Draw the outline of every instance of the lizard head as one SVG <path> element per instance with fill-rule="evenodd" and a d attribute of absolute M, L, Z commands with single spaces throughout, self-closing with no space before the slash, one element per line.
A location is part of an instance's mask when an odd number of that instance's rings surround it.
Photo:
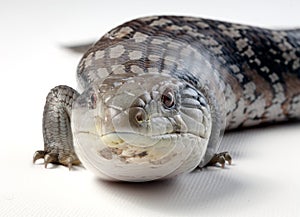
<path fill-rule="evenodd" d="M 139 74 L 129 73 L 111 75 L 106 78 L 96 82 L 79 96 L 73 105 L 71 120 L 75 149 L 77 154 L 84 166 L 90 169 L 104 179 L 128 181 L 147 181 L 175 176 L 184 172 L 189 172 L 199 165 L 205 153 L 211 131 L 212 123 L 209 104 L 203 94 L 185 81 L 174 78 L 167 74 L 151 73 Z"/>

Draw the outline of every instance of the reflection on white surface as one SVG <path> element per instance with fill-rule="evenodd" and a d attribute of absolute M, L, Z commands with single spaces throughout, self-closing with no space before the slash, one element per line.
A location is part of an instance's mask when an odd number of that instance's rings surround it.
<path fill-rule="evenodd" d="M 237 1 L 165 1 L 137 2 L 133 1 L 111 2 L 58 0 L 46 1 L 31 0 L 25 1 L 5 1 L 0 1 L 1 51 L 0 55 L 2 82 L 0 86 L 1 104 L 0 110 L 1 118 L 1 137 L 0 168 L 1 174 L 0 197 L 0 216 L 156 216 L 299 216 L 300 174 L 298 158 L 300 149 L 300 123 L 288 124 L 271 127 L 245 130 L 227 134 L 223 141 L 222 149 L 230 151 L 234 158 L 234 164 L 226 169 L 210 168 L 194 172 L 170 181 L 136 184 L 112 183 L 99 181 L 90 173 L 79 166 L 69 173 L 67 168 L 56 166 L 51 169 L 44 169 L 43 165 L 32 165 L 32 156 L 35 150 L 42 148 L 41 121 L 45 97 L 50 89 L 59 84 L 67 84 L 76 88 L 75 70 L 80 57 L 60 49 L 60 44 L 97 38 L 116 25 L 135 17 L 154 14 L 185 14 L 216 18 L 245 23 L 272 26 L 300 26 L 299 2 L 295 0 L 287 1 L 251 1 L 247 2 Z"/>

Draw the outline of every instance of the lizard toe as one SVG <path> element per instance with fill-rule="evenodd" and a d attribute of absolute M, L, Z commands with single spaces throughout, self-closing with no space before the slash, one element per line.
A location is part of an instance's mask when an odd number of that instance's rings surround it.
<path fill-rule="evenodd" d="M 40 159 L 44 158 L 45 154 L 45 151 L 41 150 L 39 150 L 35 152 L 33 158 L 33 163 L 34 163 L 39 159 Z"/>
<path fill-rule="evenodd" d="M 53 153 L 49 153 L 51 154 L 46 154 L 44 157 L 45 164 L 45 168 L 47 168 L 47 165 L 50 163 L 59 163 L 58 159 L 58 155 Z"/>
<path fill-rule="evenodd" d="M 215 165 L 220 164 L 222 168 L 225 168 L 226 161 L 230 166 L 232 163 L 232 159 L 231 155 L 227 152 L 222 152 L 220 153 L 215 154 L 208 164 L 205 166 L 217 166 Z"/>

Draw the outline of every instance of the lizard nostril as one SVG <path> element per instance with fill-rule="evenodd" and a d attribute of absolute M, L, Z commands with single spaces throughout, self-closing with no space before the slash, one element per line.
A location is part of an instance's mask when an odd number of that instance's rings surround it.
<path fill-rule="evenodd" d="M 136 113 L 135 118 L 136 122 L 140 124 L 145 121 L 146 115 L 145 117 L 145 112 L 142 110 L 140 110 Z"/>
<path fill-rule="evenodd" d="M 146 120 L 147 119 L 146 114 L 146 112 L 141 108 L 135 107 L 130 109 L 130 116 L 129 114 L 130 122 L 132 123 L 137 127 L 141 126 Z"/>

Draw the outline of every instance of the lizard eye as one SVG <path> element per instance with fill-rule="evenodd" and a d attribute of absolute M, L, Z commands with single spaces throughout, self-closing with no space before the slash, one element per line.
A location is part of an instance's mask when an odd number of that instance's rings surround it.
<path fill-rule="evenodd" d="M 175 96 L 173 91 L 169 88 L 167 89 L 163 92 L 163 93 L 161 97 L 161 102 L 163 103 L 164 107 L 169 109 L 173 107 L 174 107 L 175 103 Z"/>

